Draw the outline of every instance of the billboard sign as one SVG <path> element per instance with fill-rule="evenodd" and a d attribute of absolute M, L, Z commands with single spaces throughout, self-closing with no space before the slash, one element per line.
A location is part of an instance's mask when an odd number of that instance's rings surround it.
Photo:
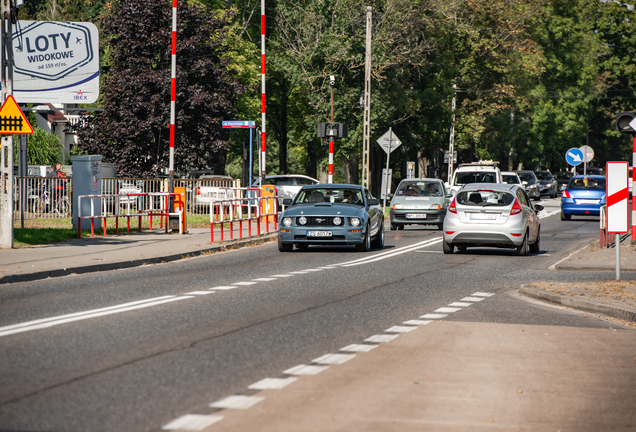
<path fill-rule="evenodd" d="M 35 21 L 20 21 L 13 27 L 13 50 L 14 60 L 13 83 L 13 95 L 18 103 L 50 103 L 87 104 L 95 102 L 99 95 L 99 60 L 98 31 L 95 25 L 90 23 Z"/>

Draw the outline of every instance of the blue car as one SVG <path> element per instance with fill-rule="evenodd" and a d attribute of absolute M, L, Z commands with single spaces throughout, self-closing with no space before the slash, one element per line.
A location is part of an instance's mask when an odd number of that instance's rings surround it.
<path fill-rule="evenodd" d="M 561 221 L 571 220 L 572 215 L 589 216 L 600 216 L 600 210 L 602 206 L 606 205 L 606 180 L 605 176 L 599 175 L 578 175 L 572 177 L 563 193 L 561 201 Z"/>
<path fill-rule="evenodd" d="M 292 252 L 294 245 L 300 249 L 305 249 L 310 245 L 355 245 L 356 251 L 367 251 L 372 248 L 382 248 L 384 244 L 384 221 L 383 212 L 378 199 L 372 197 L 367 189 L 359 185 L 341 184 L 318 184 L 304 186 L 293 199 L 284 199 L 283 204 L 288 207 L 279 217 L 278 247 L 281 252 Z"/>

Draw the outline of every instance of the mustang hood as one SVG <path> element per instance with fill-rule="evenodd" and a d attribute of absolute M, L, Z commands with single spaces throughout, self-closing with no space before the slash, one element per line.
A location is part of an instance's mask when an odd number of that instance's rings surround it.
<path fill-rule="evenodd" d="M 288 217 L 299 216 L 337 216 L 352 217 L 357 216 L 360 212 L 364 213 L 364 207 L 359 205 L 347 204 L 316 203 L 314 204 L 305 204 L 297 205 L 287 208 L 284 215 Z"/>

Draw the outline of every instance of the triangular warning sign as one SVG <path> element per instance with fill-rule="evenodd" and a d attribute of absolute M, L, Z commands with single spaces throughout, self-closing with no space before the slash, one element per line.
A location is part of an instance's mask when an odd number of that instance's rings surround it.
<path fill-rule="evenodd" d="M 0 134 L 32 134 L 33 130 L 22 111 L 12 96 L 9 95 L 0 109 Z"/>

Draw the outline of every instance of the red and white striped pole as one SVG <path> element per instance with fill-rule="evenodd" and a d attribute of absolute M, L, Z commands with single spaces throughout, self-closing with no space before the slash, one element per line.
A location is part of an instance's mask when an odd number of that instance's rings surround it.
<path fill-rule="evenodd" d="M 265 74 L 265 0 L 261 0 L 261 59 L 262 81 L 262 118 L 261 147 L 262 145 L 261 154 L 261 177 L 262 175 L 261 183 L 261 187 L 264 187 L 264 181 L 266 173 L 266 100 L 265 91 L 266 87 Z"/>
<path fill-rule="evenodd" d="M 333 183 L 333 171 L 334 149 L 334 142 L 332 137 L 329 142 L 328 179 L 328 184 Z M 334 116 L 334 84 L 335 86 L 334 76 L 330 76 L 331 100 L 331 128 L 333 128 Z"/>
<path fill-rule="evenodd" d="M 172 179 L 174 168 L 174 153 L 175 131 L 175 115 L 176 75 L 176 55 L 177 7 L 177 0 L 173 0 L 172 13 L 172 43 L 171 48 L 172 52 L 171 61 L 171 96 L 170 129 L 170 144 L 169 167 L 170 178 Z M 173 192 L 171 187 L 170 192 Z"/>
<path fill-rule="evenodd" d="M 632 170 L 632 212 L 631 219 L 632 227 L 631 225 L 632 235 L 632 240 L 631 238 L 632 243 L 636 243 L 636 182 L 636 169 L 634 168 L 636 163 L 636 136 L 634 136 L 633 141 L 633 147 Z"/>

